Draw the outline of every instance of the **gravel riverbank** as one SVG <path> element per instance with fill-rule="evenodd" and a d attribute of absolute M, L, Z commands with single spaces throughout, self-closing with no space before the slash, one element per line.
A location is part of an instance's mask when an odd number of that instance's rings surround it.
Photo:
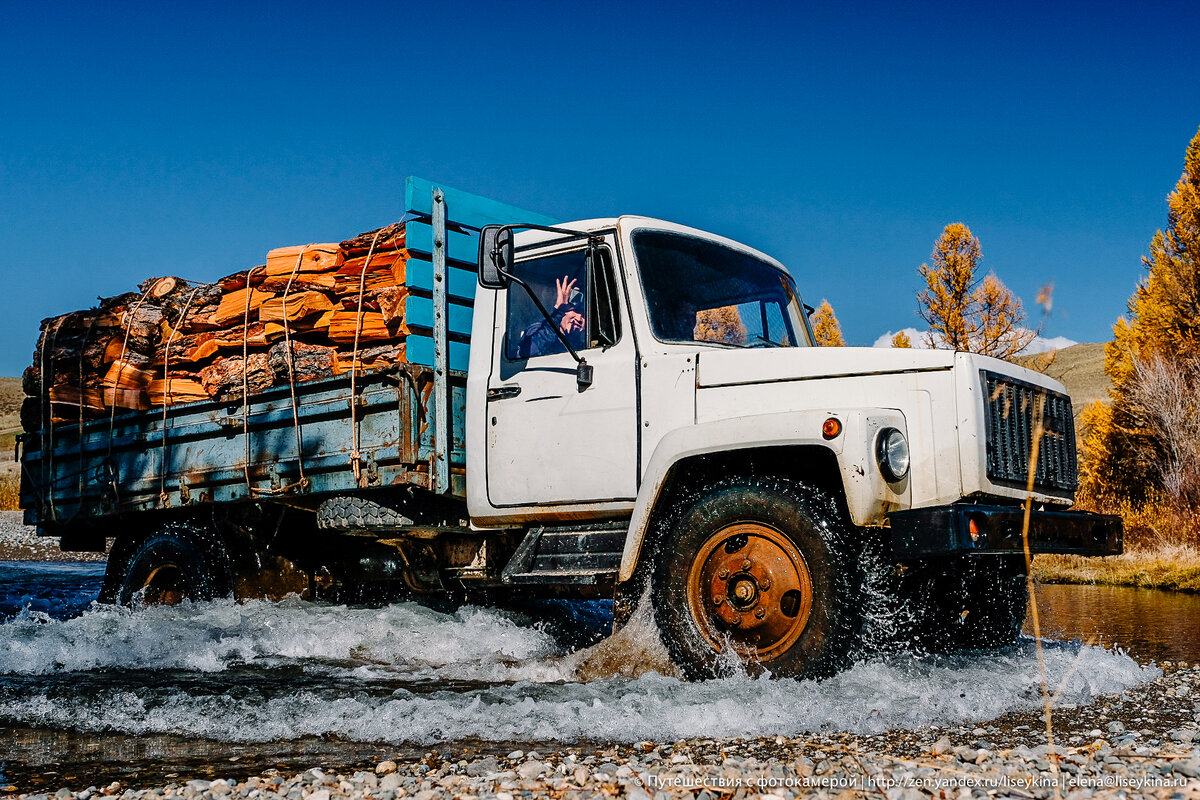
<path fill-rule="evenodd" d="M 412 797 L 416 800 L 627 797 L 642 800 L 741 800 L 745 798 L 842 798 L 866 794 L 891 800 L 1009 796 L 1025 798 L 1200 798 L 1200 667 L 1165 663 L 1163 676 L 1116 696 L 1102 696 L 1087 706 L 1056 708 L 1053 717 L 1055 747 L 1048 746 L 1044 719 L 1038 712 L 1011 714 L 977 726 L 892 731 L 879 735 L 819 734 L 803 738 L 691 739 L 674 743 L 644 742 L 621 746 L 513 751 L 492 745 L 448 746 L 425 753 L 421 758 L 398 758 L 356 768 L 315 766 L 301 773 L 285 774 L 270 770 L 257 775 L 189 776 L 161 785 L 56 786 L 41 788 L 4 787 L 7 796 L 27 800 L 99 800 L 151 800 L 174 796 L 190 800 L 395 800 Z"/>
<path fill-rule="evenodd" d="M 60 549 L 56 538 L 38 537 L 34 527 L 23 525 L 23 511 L 0 511 L 0 561 L 106 561 L 106 555 L 98 553 L 64 552 Z"/>

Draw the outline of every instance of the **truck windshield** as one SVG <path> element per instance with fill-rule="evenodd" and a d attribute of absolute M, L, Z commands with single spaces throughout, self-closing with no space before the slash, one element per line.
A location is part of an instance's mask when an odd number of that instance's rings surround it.
<path fill-rule="evenodd" d="M 712 241 L 670 232 L 643 230 L 632 234 L 633 247 L 647 301 L 651 326 L 655 337 L 664 342 L 696 342 L 737 347 L 793 347 L 810 345 L 803 308 L 790 277 L 771 265 L 752 256 Z"/>

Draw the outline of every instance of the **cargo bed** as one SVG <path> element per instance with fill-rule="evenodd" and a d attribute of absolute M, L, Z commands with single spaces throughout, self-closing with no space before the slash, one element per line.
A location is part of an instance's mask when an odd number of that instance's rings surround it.
<path fill-rule="evenodd" d="M 67 535 L 73 526 L 134 512 L 275 499 L 287 504 L 314 508 L 323 496 L 407 484 L 459 499 L 465 495 L 464 452 L 465 379 L 476 280 L 475 265 L 480 227 L 515 222 L 554 223 L 550 218 L 413 177 L 405 183 L 404 212 L 410 306 L 403 362 L 376 371 L 279 385 L 250 395 L 249 400 L 203 400 L 54 425 L 27 432 L 19 438 L 22 465 L 21 502 L 27 524 L 36 524 L 44 535 Z"/>

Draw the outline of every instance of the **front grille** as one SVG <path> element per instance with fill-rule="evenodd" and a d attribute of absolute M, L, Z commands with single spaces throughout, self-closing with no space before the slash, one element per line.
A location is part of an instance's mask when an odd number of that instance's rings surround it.
<path fill-rule="evenodd" d="M 1039 407 L 1043 433 L 1038 450 L 1034 488 L 1047 491 L 1074 491 L 1077 485 L 1077 459 L 1073 416 L 1069 397 L 998 373 L 983 371 L 982 377 L 985 394 L 985 407 L 987 478 L 995 484 L 1027 487 L 1035 426 Z"/>

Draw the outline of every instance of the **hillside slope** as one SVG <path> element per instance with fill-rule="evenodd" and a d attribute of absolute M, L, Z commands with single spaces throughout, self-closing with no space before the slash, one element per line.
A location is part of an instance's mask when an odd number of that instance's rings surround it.
<path fill-rule="evenodd" d="M 1104 343 L 1081 343 L 1055 352 L 1054 360 L 1042 372 L 1063 383 L 1072 399 L 1073 408 L 1076 414 L 1096 400 L 1108 400 L 1108 392 L 1111 382 L 1104 370 Z M 1013 360 L 1023 366 L 1030 366 L 1037 363 L 1038 356 L 1025 356 Z"/>

